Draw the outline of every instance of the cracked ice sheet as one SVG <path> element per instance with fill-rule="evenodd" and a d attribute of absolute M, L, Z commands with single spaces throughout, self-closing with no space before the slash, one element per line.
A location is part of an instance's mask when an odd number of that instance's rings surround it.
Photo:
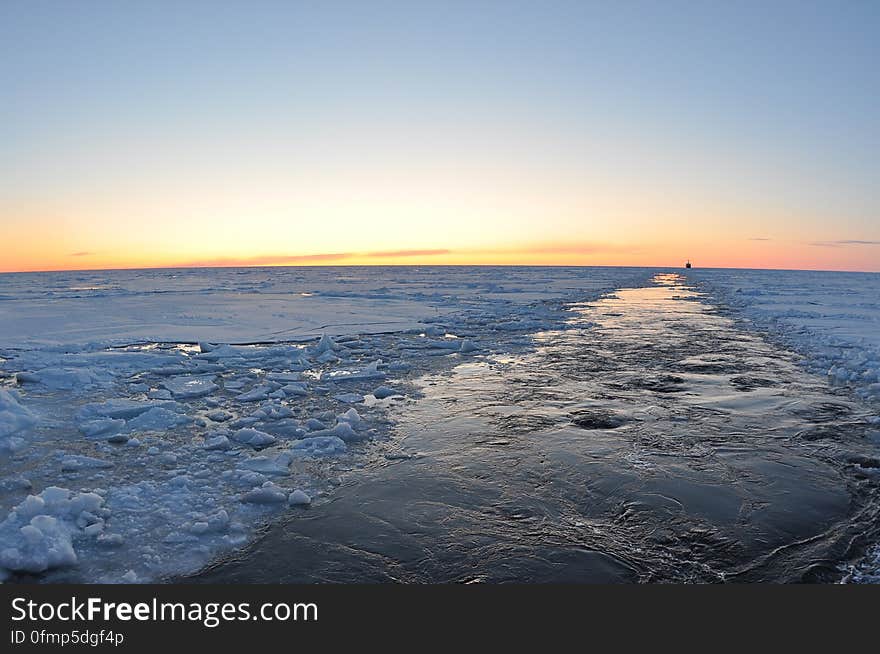
<path fill-rule="evenodd" d="M 580 268 L 329 267 L 325 268 L 267 268 L 69 272 L 0 274 L 0 347 L 127 342 L 210 342 L 235 343 L 294 340 L 327 333 L 332 335 L 379 332 L 417 327 L 422 319 L 474 307 L 528 303 L 607 288 L 613 281 L 638 274 L 641 269 Z"/>
<path fill-rule="evenodd" d="M 625 269 L 345 269 L 277 270 L 157 271 L 0 276 L 0 336 L 17 347 L 0 351 L 0 386 L 4 390 L 0 429 L 9 447 L 0 454 L 6 475 L 0 493 L 0 540 L 8 574 L 38 574 L 40 579 L 100 582 L 156 580 L 192 571 L 249 540 L 260 525 L 304 505 L 303 496 L 315 499 L 316 510 L 348 471 L 364 464 L 388 433 L 384 407 L 408 394 L 408 381 L 433 367 L 448 366 L 558 322 L 565 314 L 560 302 L 545 303 L 550 298 L 588 299 L 650 273 Z M 387 317 L 404 302 L 413 312 L 393 334 L 370 334 L 369 316 Z M 158 341 L 123 347 L 108 347 L 108 341 L 132 343 L 148 333 L 162 316 L 161 333 L 193 341 L 184 345 Z M 283 342 L 309 321 L 337 325 L 322 338 L 302 343 Z M 254 346 L 211 345 L 211 341 L 244 340 L 278 331 L 277 344 Z M 384 383 L 393 387 L 394 400 L 372 396 Z M 167 318 L 184 315 L 201 317 L 183 325 Z M 312 313 L 294 317 L 305 301 L 313 303 Z M 48 328 L 42 319 L 55 314 L 61 322 Z M 107 310 L 108 320 L 96 325 L 93 317 Z M 104 342 L 74 345 L 81 337 Z M 354 409 L 345 399 L 364 398 Z M 78 509 L 84 501 L 95 510 Z"/>

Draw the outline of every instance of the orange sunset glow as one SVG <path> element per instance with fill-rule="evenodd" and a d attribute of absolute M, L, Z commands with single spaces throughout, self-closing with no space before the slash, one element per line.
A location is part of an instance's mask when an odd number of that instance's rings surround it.
<path fill-rule="evenodd" d="M 323 11 L 280 7 L 274 19 L 233 4 L 204 31 L 207 18 L 194 4 L 180 9 L 170 30 L 161 7 L 125 11 L 110 5 L 32 13 L 13 3 L 0 10 L 5 31 L 2 62 L 9 102 L 0 129 L 0 226 L 0 271 L 205 266 L 439 264 L 604 265 L 677 266 L 690 257 L 699 266 L 880 271 L 876 144 L 877 41 L 862 33 L 856 16 L 839 15 L 787 36 L 786 48 L 776 48 L 776 33 L 731 9 L 725 20 L 687 11 L 704 29 L 685 31 L 665 15 L 651 18 L 628 9 L 571 7 L 551 14 L 534 7 L 507 15 L 498 5 L 466 10 L 471 29 L 440 9 L 387 8 L 387 21 L 355 6 L 342 21 Z M 633 37 L 624 43 L 602 33 L 603 19 Z M 51 26 L 53 42 L 38 38 Z M 714 48 L 713 33 L 728 46 Z"/>

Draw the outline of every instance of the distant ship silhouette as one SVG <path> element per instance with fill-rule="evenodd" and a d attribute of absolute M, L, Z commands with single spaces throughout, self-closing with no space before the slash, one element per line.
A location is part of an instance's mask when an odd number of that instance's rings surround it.
<path fill-rule="evenodd" d="M 688 260 L 685 265 L 685 268 L 688 269 L 692 268 L 692 265 L 690 261 Z"/>

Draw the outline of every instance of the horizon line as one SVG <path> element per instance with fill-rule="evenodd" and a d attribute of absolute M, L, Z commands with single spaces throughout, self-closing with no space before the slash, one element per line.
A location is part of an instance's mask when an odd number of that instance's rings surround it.
<path fill-rule="evenodd" d="M 188 270 L 208 270 L 221 269 L 225 270 L 248 269 L 292 268 L 370 268 L 393 267 L 399 268 L 412 267 L 456 268 L 467 267 L 502 268 L 627 268 L 650 269 L 677 269 L 686 270 L 684 265 L 563 264 L 507 263 L 447 263 L 443 264 L 375 263 L 364 263 L 300 264 L 279 264 L 205 265 L 132 266 L 128 267 L 86 268 L 19 270 L 0 271 L 0 275 L 64 273 L 116 272 L 125 271 Z M 865 274 L 880 274 L 880 270 L 876 271 L 859 269 L 783 268 L 763 267 L 709 266 L 700 267 L 696 266 L 689 270 L 733 270 L 756 271 L 852 273 Z"/>

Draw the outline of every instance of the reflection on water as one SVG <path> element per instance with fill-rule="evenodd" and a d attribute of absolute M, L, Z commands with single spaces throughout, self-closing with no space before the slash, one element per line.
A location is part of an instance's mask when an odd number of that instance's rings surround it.
<path fill-rule="evenodd" d="M 396 418 L 401 447 L 414 457 L 373 466 L 340 490 L 337 500 L 274 528 L 241 559 L 222 562 L 199 578 L 212 581 L 586 581 L 790 581 L 836 579 L 839 563 L 859 553 L 877 525 L 878 462 L 864 439 L 870 428 L 864 408 L 798 368 L 794 356 L 736 328 L 674 274 L 658 275 L 651 286 L 622 290 L 600 301 L 572 306 L 568 328 L 535 335 L 535 349 L 522 355 L 463 364 L 449 374 L 423 380 L 424 397 Z"/>

